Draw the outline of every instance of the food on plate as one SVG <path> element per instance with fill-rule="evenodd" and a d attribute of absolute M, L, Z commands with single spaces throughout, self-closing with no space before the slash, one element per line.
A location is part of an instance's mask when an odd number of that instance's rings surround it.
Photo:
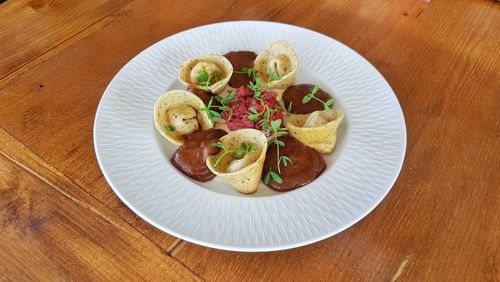
<path fill-rule="evenodd" d="M 223 111 L 222 116 L 226 122 L 230 130 L 235 130 L 243 128 L 253 128 L 261 130 L 263 129 L 263 120 L 265 115 L 268 114 L 265 120 L 267 124 L 274 120 L 283 119 L 284 115 L 284 111 L 279 107 L 279 103 L 273 93 L 262 89 L 259 96 L 256 96 L 254 91 L 247 86 L 242 86 L 235 91 L 235 98 L 228 103 L 229 110 Z"/>
<path fill-rule="evenodd" d="M 172 164 L 185 175 L 197 181 L 204 182 L 216 177 L 241 193 L 248 194 L 256 192 L 261 181 L 275 191 L 283 192 L 301 187 L 315 180 L 327 167 L 322 154 L 331 153 L 335 146 L 338 127 L 344 116 L 344 112 L 333 110 L 334 98 L 315 84 L 302 84 L 294 85 L 298 68 L 298 57 L 290 44 L 284 41 L 276 41 L 267 46 L 263 52 L 257 55 L 254 51 L 232 51 L 222 55 L 207 55 L 187 60 L 181 66 L 178 79 L 187 87 L 187 91 L 179 90 L 169 91 L 160 97 L 155 105 L 155 126 L 160 133 L 174 144 L 181 145 L 175 152 L 171 159 Z"/>
<path fill-rule="evenodd" d="M 253 66 L 254 61 L 257 56 L 256 52 L 250 51 L 233 51 L 222 55 L 227 58 L 233 67 L 233 74 L 229 82 L 230 87 L 237 88 L 248 85 L 253 79 L 250 73 Z"/>
<path fill-rule="evenodd" d="M 254 129 L 238 129 L 229 133 L 221 138 L 219 142 L 214 143 L 213 146 L 221 150 L 216 154 L 212 154 L 206 161 L 208 168 L 216 175 L 220 177 L 225 182 L 238 191 L 245 194 L 253 193 L 257 190 L 260 180 L 262 172 L 262 167 L 265 159 L 267 147 L 267 138 L 261 131 Z"/>
<path fill-rule="evenodd" d="M 233 68 L 230 62 L 225 57 L 218 55 L 206 55 L 194 58 L 193 58 L 186 61 L 181 65 L 178 76 L 179 79 L 186 87 L 189 86 L 216 94 L 222 92 L 228 83 L 233 73 Z"/>
<path fill-rule="evenodd" d="M 207 104 L 213 96 L 211 92 L 205 91 L 201 89 L 196 88 L 191 85 L 188 85 L 186 91 L 190 92 L 194 94 L 200 98 L 203 102 L 205 104 Z"/>
<path fill-rule="evenodd" d="M 259 76 L 262 81 L 262 85 L 268 88 L 273 89 L 273 88 L 284 89 L 294 84 L 298 67 L 298 57 L 290 44 L 285 41 L 276 41 L 267 46 L 265 50 L 257 56 L 254 62 L 254 69 L 258 72 Z"/>
<path fill-rule="evenodd" d="M 282 94 L 282 99 L 285 105 L 292 105 L 290 113 L 295 114 L 307 114 L 311 113 L 315 111 L 320 111 L 325 110 L 325 103 L 329 109 L 333 103 L 333 98 L 326 92 L 320 88 L 315 85 L 311 84 L 299 84 L 288 87 Z M 314 92 L 314 94 L 310 94 Z M 311 98 L 304 98 L 309 97 Z"/>
<path fill-rule="evenodd" d="M 206 164 L 206 160 L 209 155 L 214 155 L 219 153 L 220 149 L 211 145 L 217 141 L 227 133 L 223 130 L 214 128 L 206 130 L 198 131 L 186 137 L 184 144 L 175 151 L 171 159 L 172 164 L 185 175 L 197 181 L 204 182 L 208 181 L 214 178 L 215 176 L 208 168 Z"/>
<path fill-rule="evenodd" d="M 289 87 L 281 96 L 286 106 L 287 102 L 292 105 L 290 113 L 285 120 L 285 125 L 289 130 L 289 134 L 302 142 L 308 146 L 313 148 L 321 153 L 331 153 L 336 143 L 337 129 L 344 116 L 343 112 L 333 110 L 334 99 L 326 92 L 320 89 L 318 85 L 304 84 Z"/>
<path fill-rule="evenodd" d="M 322 155 L 313 149 L 306 146 L 298 140 L 290 136 L 284 136 L 277 139 L 285 145 L 280 147 L 270 145 L 267 152 L 263 168 L 262 180 L 272 189 L 281 192 L 291 190 L 305 185 L 311 182 L 319 176 L 326 169 L 326 163 Z M 276 160 L 283 156 L 287 156 L 292 161 L 286 162 L 277 162 Z"/>
<path fill-rule="evenodd" d="M 171 142 L 177 145 L 182 144 L 187 136 L 197 131 L 212 128 L 213 126 L 208 117 L 201 109 L 204 105 L 203 101 L 198 97 L 192 93 L 181 90 L 173 90 L 167 92 L 158 98 L 155 104 L 154 111 L 154 119 L 155 127 L 161 135 Z"/>
<path fill-rule="evenodd" d="M 340 111 L 326 110 L 321 111 L 316 111 L 310 114 L 298 115 L 292 114 L 287 117 L 285 124 L 289 130 L 289 134 L 305 144 L 321 153 L 327 154 L 332 152 L 336 143 L 337 129 L 344 116 L 344 113 Z"/>

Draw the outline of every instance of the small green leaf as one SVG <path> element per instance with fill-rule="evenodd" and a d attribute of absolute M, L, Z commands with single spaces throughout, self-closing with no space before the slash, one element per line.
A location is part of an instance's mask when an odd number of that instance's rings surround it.
<path fill-rule="evenodd" d="M 255 84 L 258 89 L 260 90 L 261 88 L 261 80 L 260 79 L 256 79 L 256 84 Z"/>
<path fill-rule="evenodd" d="M 271 178 L 276 182 L 276 183 L 281 184 L 283 180 L 282 179 L 278 174 L 272 171 L 270 171 Z"/>
<path fill-rule="evenodd" d="M 248 117 L 249 120 L 255 122 L 256 122 L 260 119 L 259 118 L 258 114 L 249 114 Z"/>
<path fill-rule="evenodd" d="M 258 113 L 255 107 L 252 106 L 249 108 L 252 113 L 257 114 Z"/>
<path fill-rule="evenodd" d="M 285 145 L 285 143 L 283 141 L 276 139 L 276 144 L 279 146 L 284 147 Z"/>
<path fill-rule="evenodd" d="M 280 156 L 280 161 L 281 159 L 283 164 L 286 168 L 290 162 L 290 164 L 292 163 L 291 159 L 287 156 Z"/>
<path fill-rule="evenodd" d="M 271 127 L 273 130 L 274 131 L 278 131 L 280 128 L 282 121 L 281 119 L 279 119 L 271 121 Z"/>
<path fill-rule="evenodd" d="M 282 78 L 276 74 L 272 69 L 270 66 L 269 66 L 267 70 L 267 73 L 270 79 L 273 80 L 279 80 Z"/>
<path fill-rule="evenodd" d="M 269 184 L 271 175 L 271 171 L 268 171 L 268 172 L 265 177 L 264 179 L 264 183 L 267 185 Z"/>
<path fill-rule="evenodd" d="M 209 76 L 207 72 L 205 71 L 200 71 L 198 74 L 197 80 L 199 84 L 207 83 L 205 82 L 208 80 Z"/>
<path fill-rule="evenodd" d="M 219 96 L 214 96 L 214 97 L 216 101 L 221 102 L 223 98 L 222 98 Z"/>
<path fill-rule="evenodd" d="M 240 151 L 235 151 L 231 154 L 236 158 L 242 158 L 244 156 L 244 152 Z"/>
<path fill-rule="evenodd" d="M 257 71 L 255 69 L 251 68 L 244 67 L 243 69 L 242 67 L 242 72 L 243 72 L 253 80 L 257 77 Z"/>
<path fill-rule="evenodd" d="M 276 109 L 281 110 L 286 110 L 286 108 L 284 104 L 284 101 L 282 100 L 279 101 L 279 106 L 276 107 Z"/>
<path fill-rule="evenodd" d="M 165 126 L 165 130 L 168 132 L 172 132 L 175 131 L 175 127 L 170 125 L 169 126 Z"/>
<path fill-rule="evenodd" d="M 325 104 L 329 106 L 333 105 L 334 103 L 334 99 L 332 98 L 328 100 L 328 102 L 327 100 Z"/>
<path fill-rule="evenodd" d="M 220 141 L 213 143 L 212 144 L 213 147 L 222 148 L 220 149 L 224 148 L 224 144 Z"/>
<path fill-rule="evenodd" d="M 269 110 L 266 110 L 263 115 L 263 120 L 266 121 L 269 119 L 270 115 L 270 114 Z"/>
<path fill-rule="evenodd" d="M 211 110 L 210 111 L 213 117 L 222 118 L 221 114 L 215 111 Z"/>
<path fill-rule="evenodd" d="M 309 102 L 312 98 L 313 97 L 309 94 L 305 96 L 302 98 L 302 104 L 305 104 Z"/>
<path fill-rule="evenodd" d="M 319 86 L 317 85 L 315 85 L 310 93 L 311 96 L 314 96 L 317 92 L 319 90 Z"/>
<path fill-rule="evenodd" d="M 287 112 L 291 112 L 292 110 L 292 105 L 293 101 L 291 101 L 288 107 Z"/>

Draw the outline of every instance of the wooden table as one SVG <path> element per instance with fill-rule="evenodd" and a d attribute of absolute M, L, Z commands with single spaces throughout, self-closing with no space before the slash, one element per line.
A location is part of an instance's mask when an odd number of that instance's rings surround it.
<path fill-rule="evenodd" d="M 500 3 L 495 1 L 445 0 L 358 1 L 350 0 L 328 1 L 226 1 L 94 0 L 7 0 L 0 7 L 0 280 L 51 280 L 55 279 L 130 280 L 148 279 L 189 280 L 290 280 L 391 281 L 399 280 L 498 281 L 500 264 Z M 133 213 L 120 201 L 107 184 L 96 162 L 92 138 L 93 121 L 98 102 L 106 86 L 118 70 L 136 54 L 158 40 L 194 26 L 223 21 L 245 19 L 284 22 L 316 30 L 343 42 L 367 58 L 384 76 L 392 86 L 404 111 L 408 132 L 408 146 L 405 163 L 398 180 L 387 197 L 371 214 L 349 229 L 331 238 L 302 248 L 270 253 L 239 253 L 210 249 L 179 240 L 152 227 Z"/>

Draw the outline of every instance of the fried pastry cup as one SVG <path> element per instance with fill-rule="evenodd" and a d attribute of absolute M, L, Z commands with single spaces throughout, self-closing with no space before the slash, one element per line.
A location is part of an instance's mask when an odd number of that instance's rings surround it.
<path fill-rule="evenodd" d="M 327 154 L 332 152 L 336 143 L 337 130 L 345 114 L 341 111 L 325 110 L 323 111 L 318 111 L 308 114 L 291 114 L 285 118 L 285 124 L 289 131 L 290 135 L 296 138 L 306 145 L 316 150 L 321 153 Z"/>
<path fill-rule="evenodd" d="M 267 149 L 267 138 L 261 131 L 254 129 L 238 129 L 229 133 L 221 138 L 220 140 L 224 147 L 218 154 L 207 158 L 207 165 L 209 169 L 223 181 L 241 193 L 246 194 L 254 193 L 257 189 L 260 182 Z M 246 147 L 255 146 L 255 150 L 251 153 L 246 154 L 243 156 L 236 156 L 232 153 L 223 154 L 228 151 L 233 151 L 241 149 L 243 143 Z M 217 162 L 217 158 L 221 159 Z"/>
<path fill-rule="evenodd" d="M 190 92 L 182 90 L 171 90 L 160 96 L 157 100 L 154 107 L 154 121 L 155 127 L 162 136 L 175 145 L 180 145 L 184 143 L 185 137 L 197 131 L 212 128 L 213 126 L 205 112 L 201 111 L 201 108 L 204 104 L 200 98 L 194 94 Z"/>
<path fill-rule="evenodd" d="M 254 67 L 258 72 L 263 86 L 272 89 L 285 89 L 290 86 L 293 85 L 296 79 L 296 74 L 298 67 L 298 57 L 293 48 L 287 41 L 275 41 L 266 47 L 264 51 L 258 55 L 254 62 Z M 270 78 L 270 73 L 276 74 L 279 79 Z"/>
<path fill-rule="evenodd" d="M 190 59 L 184 62 L 179 69 L 178 77 L 179 81 L 187 87 L 189 86 L 216 94 L 222 92 L 227 85 L 233 73 L 233 68 L 230 62 L 224 56 L 210 54 Z"/>

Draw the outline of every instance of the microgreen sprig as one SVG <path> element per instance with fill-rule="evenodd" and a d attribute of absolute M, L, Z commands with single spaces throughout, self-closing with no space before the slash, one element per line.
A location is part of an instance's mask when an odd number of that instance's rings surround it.
<path fill-rule="evenodd" d="M 250 68 L 244 67 L 243 69 L 242 67 L 242 72 L 243 72 L 253 80 L 255 80 L 258 76 L 258 72 L 254 68 Z"/>
<path fill-rule="evenodd" d="M 255 78 L 255 83 L 251 80 L 247 86 L 248 86 L 248 88 L 254 92 L 254 94 L 253 98 L 260 100 L 261 100 L 262 96 L 261 97 L 262 90 L 266 90 L 267 86 L 263 88 L 262 85 L 260 78 Z M 271 67 L 268 67 L 267 71 L 268 77 L 268 81 L 267 79 L 266 85 L 270 83 L 271 81 L 275 80 L 279 80 L 282 78 L 275 73 L 274 73 Z"/>
<path fill-rule="evenodd" d="M 244 67 L 240 70 L 242 71 L 233 71 L 234 73 L 238 73 L 245 74 L 249 77 L 254 81 L 259 76 L 258 71 L 253 68 L 245 67 Z"/>
<path fill-rule="evenodd" d="M 238 101 L 238 98 L 234 96 L 236 96 L 235 91 L 231 91 L 229 95 L 223 98 L 219 96 L 215 96 L 210 99 L 209 103 L 200 107 L 200 110 L 206 113 L 211 123 L 214 124 L 214 118 L 222 118 L 221 114 L 213 109 L 217 109 L 221 111 L 225 111 L 229 112 L 230 117 L 232 113 L 232 109 L 229 107 L 229 103 Z M 212 105 L 214 97 L 215 97 L 216 102 L 217 101 L 221 104 L 220 106 L 216 105 Z"/>
<path fill-rule="evenodd" d="M 201 111 L 206 113 L 211 123 L 213 124 L 215 123 L 214 118 L 222 118 L 221 114 L 218 112 L 211 109 L 214 108 L 218 108 L 218 106 L 212 106 L 213 98 L 211 98 L 208 104 L 201 106 L 200 109 Z"/>
<path fill-rule="evenodd" d="M 198 84 L 202 86 L 207 87 L 211 86 L 211 85 L 219 80 L 222 74 L 218 71 L 214 71 L 212 74 L 208 74 L 207 72 L 203 70 L 204 71 L 200 71 L 197 78 Z"/>
<path fill-rule="evenodd" d="M 274 72 L 271 67 L 270 65 L 267 70 L 268 78 L 268 83 L 275 80 L 279 80 L 282 78 Z"/>
<path fill-rule="evenodd" d="M 220 162 L 224 156 L 228 154 L 232 154 L 235 158 L 243 158 L 245 155 L 250 154 L 256 151 L 257 147 L 257 145 L 253 143 L 249 142 L 248 143 L 244 142 L 240 143 L 240 145 L 239 149 L 231 150 L 226 149 L 224 145 L 221 141 L 212 144 L 212 146 L 219 148 L 224 152 L 219 156 L 211 156 L 212 158 L 215 162 L 213 166 L 214 167 L 216 167 Z"/>
<path fill-rule="evenodd" d="M 219 110 L 226 111 L 232 111 L 230 107 L 229 108 L 229 103 L 235 102 L 239 100 L 238 99 L 234 90 L 232 90 L 229 94 L 229 95 L 223 98 L 219 96 L 214 96 L 215 100 L 219 102 L 222 105 L 220 106 L 216 106 L 214 107 L 218 107 Z"/>
<path fill-rule="evenodd" d="M 278 139 L 279 136 L 288 134 L 288 129 L 285 127 L 281 127 L 282 119 L 276 120 L 270 122 L 270 126 L 269 127 L 273 133 L 273 139 L 269 140 L 269 144 L 275 144 L 277 151 L 277 173 L 271 169 L 268 171 L 264 179 L 264 182 L 267 186 L 272 178 L 276 183 L 281 184 L 283 181 L 280 176 L 281 172 L 281 163 L 285 167 L 293 163 L 289 157 L 284 155 L 280 155 L 280 147 L 284 147 L 285 143 L 281 140 Z"/>
<path fill-rule="evenodd" d="M 266 83 L 266 87 L 262 87 L 261 80 L 258 78 L 254 78 L 255 82 L 249 81 L 248 88 L 254 92 L 253 98 L 259 100 L 264 107 L 264 111 L 260 113 L 253 107 L 249 107 L 248 119 L 255 122 L 258 122 L 263 130 L 272 132 L 273 137 L 269 142 L 269 144 L 275 144 L 277 149 L 277 171 L 269 170 L 264 178 L 264 181 L 267 186 L 272 178 L 276 183 L 281 184 L 284 180 L 280 177 L 281 171 L 281 165 L 286 167 L 293 162 L 288 156 L 280 156 L 280 147 L 284 147 L 285 143 L 281 140 L 278 139 L 279 136 L 288 134 L 288 129 L 285 127 L 281 127 L 282 123 L 281 119 L 270 121 L 271 114 L 274 114 L 278 110 L 282 110 L 288 113 L 292 108 L 292 103 L 286 108 L 282 100 L 279 105 L 274 109 L 269 108 L 267 104 L 262 99 L 262 91 L 266 89 L 268 84 L 272 81 L 281 79 L 281 77 L 274 72 L 270 66 L 267 70 L 268 79 Z M 258 119 L 262 113 L 262 119 Z"/>
<path fill-rule="evenodd" d="M 248 88 L 254 92 L 254 94 L 253 98 L 260 100 L 262 98 L 261 93 L 262 89 L 263 90 L 261 85 L 261 81 L 258 77 L 255 81 L 255 83 L 252 81 L 249 82 L 248 87 Z"/>
<path fill-rule="evenodd" d="M 283 110 L 288 116 L 291 113 L 292 109 L 292 105 L 293 101 L 290 102 L 288 106 L 289 107 L 286 107 L 283 100 L 281 100 L 279 101 L 280 105 L 276 108 L 279 110 Z"/>
<path fill-rule="evenodd" d="M 319 89 L 319 85 L 315 85 L 312 90 L 312 91 L 302 98 L 302 104 L 305 104 L 309 102 L 313 99 L 318 101 L 322 103 L 325 110 L 331 110 L 331 107 L 334 103 L 334 98 L 332 98 L 328 100 L 325 102 L 315 96 L 315 95 Z"/>

